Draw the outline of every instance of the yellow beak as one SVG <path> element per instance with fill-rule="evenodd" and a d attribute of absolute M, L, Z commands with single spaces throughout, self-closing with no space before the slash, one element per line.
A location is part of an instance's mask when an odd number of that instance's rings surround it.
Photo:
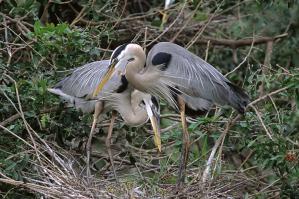
<path fill-rule="evenodd" d="M 157 147 L 159 152 L 161 152 L 161 141 L 160 132 L 160 128 L 158 127 L 158 123 L 156 118 L 153 116 L 151 117 L 150 118 L 150 119 L 154 133 L 154 142 Z"/>
<path fill-rule="evenodd" d="M 93 93 L 93 97 L 96 97 L 103 88 L 105 84 L 109 81 L 115 69 L 116 61 L 113 61 L 109 67 L 108 71 L 106 73 L 97 87 L 94 91 Z"/>
<path fill-rule="evenodd" d="M 157 147 L 159 152 L 161 152 L 161 144 L 160 129 L 159 122 L 160 118 L 159 113 L 156 112 L 154 107 L 153 107 L 148 99 L 144 99 L 146 110 L 150 120 L 154 133 L 154 142 Z"/>

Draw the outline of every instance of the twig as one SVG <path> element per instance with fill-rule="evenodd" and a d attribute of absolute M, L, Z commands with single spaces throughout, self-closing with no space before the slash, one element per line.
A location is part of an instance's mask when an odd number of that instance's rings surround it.
<path fill-rule="evenodd" d="M 25 140 L 17 135 L 17 134 L 14 133 L 5 127 L 0 124 L 0 128 L 4 130 L 5 131 L 6 131 L 15 137 L 20 140 L 33 149 L 35 148 Z"/>
<path fill-rule="evenodd" d="M 208 57 L 209 49 L 210 45 L 210 41 L 208 41 L 206 49 L 205 57 L 205 61 L 207 61 Z"/>
<path fill-rule="evenodd" d="M 44 57 L 30 45 L 31 43 L 32 42 L 27 42 L 18 34 L 12 29 L 8 26 L 4 26 L 6 27 L 17 37 L 27 45 L 25 46 L 27 46 L 31 49 L 37 54 L 41 57 Z M 45 60 L 48 64 L 54 68 L 57 68 L 47 60 Z"/>
<path fill-rule="evenodd" d="M 1 126 L 5 126 L 14 121 L 17 119 L 18 119 L 22 116 L 18 113 L 17 113 L 13 115 L 0 123 Z"/>
<path fill-rule="evenodd" d="M 269 40 L 271 41 L 267 41 L 266 50 L 266 52 L 264 60 L 264 64 L 260 66 L 262 66 L 262 76 L 265 76 L 269 72 L 268 68 L 270 67 L 271 56 L 273 48 L 273 40 Z M 263 81 L 262 81 L 258 89 L 258 91 L 260 96 L 264 95 L 264 86 L 265 82 Z"/>
<path fill-rule="evenodd" d="M 251 102 L 248 106 L 253 105 L 264 99 L 268 97 L 279 93 L 288 89 L 290 87 L 286 86 L 288 87 L 284 87 L 270 93 L 263 95 L 265 96 L 260 97 L 257 99 Z"/>
<path fill-rule="evenodd" d="M 148 34 L 148 27 L 145 27 L 144 33 L 144 37 L 143 48 L 144 52 L 147 53 L 146 50 L 147 34 Z"/>
<path fill-rule="evenodd" d="M 249 106 L 254 110 L 260 122 L 266 133 L 271 140 L 273 140 L 272 136 L 266 127 L 259 112 L 258 111 L 254 106 L 250 104 Z"/>
<path fill-rule="evenodd" d="M 40 18 L 41 23 L 44 24 L 48 23 L 48 11 L 49 7 L 52 2 L 52 0 L 48 0 L 48 1 L 44 7 L 42 14 Z"/>
<path fill-rule="evenodd" d="M 269 97 L 272 103 L 277 114 L 277 116 L 279 124 L 283 124 L 281 122 L 280 115 L 279 111 L 272 97 L 271 96 L 270 94 Z"/>
<path fill-rule="evenodd" d="M 273 40 L 268 40 L 270 41 L 267 41 L 266 53 L 264 61 L 264 65 L 269 67 L 271 63 L 270 64 L 271 58 L 271 57 L 273 49 Z"/>
<path fill-rule="evenodd" d="M 264 37 L 248 39 L 233 40 L 231 39 L 217 39 L 210 37 L 203 37 L 203 38 L 196 41 L 196 43 L 201 44 L 205 44 L 209 41 L 214 45 L 228 46 L 234 49 L 245 46 L 252 45 L 253 39 L 255 44 L 263 44 L 268 42 L 269 41 L 274 41 L 284 37 L 288 36 L 288 32 L 283 34 L 272 37 Z"/>
<path fill-rule="evenodd" d="M 188 18 L 184 23 L 184 24 L 180 29 L 170 41 L 170 42 L 174 42 L 176 39 L 180 34 L 187 26 L 191 20 L 191 18 L 192 20 L 195 14 L 199 8 L 201 4 L 201 2 L 202 1 L 198 2 L 196 7 L 192 12 Z"/>
<path fill-rule="evenodd" d="M 41 164 L 41 160 L 37 149 L 37 145 L 29 128 L 26 121 L 24 113 L 22 109 L 22 107 L 19 94 L 18 87 L 18 86 L 16 82 L 13 78 L 6 74 L 3 75 L 5 76 L 13 82 L 15 87 L 16 94 L 18 105 L 19 110 L 18 108 L 18 110 L 20 115 L 21 115 L 22 120 L 24 121 L 25 127 L 30 137 L 32 144 L 33 142 L 34 149 L 36 153 L 36 155 L 40 162 Z"/>
<path fill-rule="evenodd" d="M 6 126 L 12 122 L 22 117 L 21 116 L 19 113 L 17 113 L 13 115 L 1 122 L 0 123 L 1 126 Z M 49 113 L 55 111 L 59 110 L 58 109 L 58 107 L 53 107 L 55 108 L 51 108 L 40 111 L 40 114 Z"/>
<path fill-rule="evenodd" d="M 232 49 L 233 53 L 233 63 L 235 64 L 239 63 L 238 62 L 237 49 Z"/>
<path fill-rule="evenodd" d="M 123 8 L 119 17 L 118 18 L 118 19 L 114 25 L 113 25 L 111 29 L 113 29 L 120 23 L 121 19 L 121 18 L 123 15 L 127 6 L 127 0 L 123 0 L 125 1 L 123 7 L 122 5 Z"/>
<path fill-rule="evenodd" d="M 76 23 L 82 19 L 83 19 L 83 17 L 87 14 L 84 13 L 88 6 L 88 4 L 86 4 L 81 10 L 76 17 L 72 22 L 70 25 L 71 27 L 75 25 Z"/>
<path fill-rule="evenodd" d="M 207 182 L 207 179 L 210 175 L 210 169 L 215 155 L 218 148 L 222 142 L 222 141 L 225 137 L 229 130 L 241 116 L 242 115 L 237 115 L 233 120 L 229 121 L 228 122 L 225 129 L 221 134 L 215 143 L 215 145 L 213 147 L 208 160 L 206 164 L 206 167 L 202 175 L 202 182 L 205 183 Z"/>
<path fill-rule="evenodd" d="M 297 146 L 298 147 L 299 147 L 299 143 L 298 140 L 294 141 L 292 140 L 288 137 L 287 136 L 286 140 L 292 143 L 292 144 Z"/>
<path fill-rule="evenodd" d="M 252 50 L 255 42 L 254 40 L 254 36 L 249 50 L 246 56 L 240 64 L 231 71 L 226 74 L 225 77 L 226 77 L 231 74 L 233 73 L 240 68 L 243 64 L 244 62 L 245 64 L 245 62 L 248 58 L 251 53 Z M 232 49 L 235 51 L 236 51 L 236 49 Z"/>
<path fill-rule="evenodd" d="M 294 75 L 290 73 L 291 72 L 278 64 L 275 65 L 277 66 L 283 70 L 287 75 L 294 76 Z"/>
<path fill-rule="evenodd" d="M 16 94 L 19 110 L 16 106 L 12 101 L 6 94 L 4 91 L 3 93 L 21 117 L 24 123 L 26 130 L 28 133 L 30 137 L 31 141 L 33 145 L 33 148 L 40 163 L 42 166 L 42 162 L 40 156 L 40 155 L 47 159 L 49 163 L 53 163 L 51 164 L 58 169 L 61 173 L 63 173 L 55 164 L 46 157 L 44 153 L 40 152 L 37 148 L 37 143 L 34 139 L 33 134 L 42 142 L 47 149 L 49 154 L 53 158 L 62 166 L 65 171 L 69 174 L 67 167 L 63 160 L 52 150 L 44 140 L 39 137 L 37 133 L 33 130 L 26 120 L 24 114 L 24 113 L 22 110 L 19 94 L 16 81 L 13 78 L 6 74 L 3 75 L 5 76 L 11 80 L 15 85 Z"/>
<path fill-rule="evenodd" d="M 153 40 L 148 44 L 147 43 L 147 47 L 153 44 L 154 43 L 166 33 L 171 29 L 178 20 L 183 13 L 184 10 L 187 3 L 187 1 L 185 0 L 183 6 L 180 11 L 180 12 L 174 21 L 166 28 L 165 29 L 161 34 L 160 34 Z"/>
<path fill-rule="evenodd" d="M 197 43 L 197 41 L 207 27 L 215 16 L 220 7 L 220 5 L 219 5 L 213 14 L 209 18 L 202 28 L 201 27 L 200 31 L 198 31 L 188 43 L 186 46 L 186 49 L 189 49 L 196 41 Z"/>
<path fill-rule="evenodd" d="M 22 34 L 25 36 L 28 36 L 26 35 L 29 31 L 30 33 L 30 31 L 21 21 L 26 15 L 24 17 L 16 19 L 14 19 L 1 12 L 0 11 L 0 15 L 9 20 L 17 24 L 17 27 L 18 25 L 21 29 L 26 31 L 25 34 L 22 30 Z M 26 23 L 26 25 L 30 25 L 28 26 L 33 27 L 31 24 Z"/>

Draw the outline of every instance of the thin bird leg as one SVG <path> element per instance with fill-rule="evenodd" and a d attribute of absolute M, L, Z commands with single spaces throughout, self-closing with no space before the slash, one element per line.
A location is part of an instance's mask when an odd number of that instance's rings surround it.
<path fill-rule="evenodd" d="M 183 99 L 179 96 L 178 97 L 178 101 L 180 112 L 181 119 L 182 123 L 183 135 L 183 143 L 181 155 L 180 159 L 179 172 L 177 182 L 177 187 L 179 190 L 184 182 L 185 178 L 186 166 L 188 161 L 189 149 L 189 134 L 187 129 L 187 125 L 185 113 L 185 103 Z"/>
<path fill-rule="evenodd" d="M 88 140 L 86 145 L 87 161 L 87 165 L 86 172 L 87 170 L 87 175 L 88 183 L 91 174 L 90 169 L 90 162 L 91 144 L 92 138 L 95 132 L 95 128 L 100 114 L 102 113 L 103 109 L 103 103 L 99 101 L 100 102 L 96 102 L 95 107 L 95 111 L 94 111 L 92 127 L 90 132 Z"/>
<path fill-rule="evenodd" d="M 108 153 L 110 161 L 113 171 L 114 176 L 116 180 L 117 182 L 118 180 L 116 173 L 114 164 L 113 157 L 111 149 L 111 139 L 113 130 L 113 126 L 117 115 L 117 112 L 116 111 L 112 111 L 111 121 L 109 127 L 108 131 L 108 135 L 107 135 L 105 143 L 107 148 Z"/>

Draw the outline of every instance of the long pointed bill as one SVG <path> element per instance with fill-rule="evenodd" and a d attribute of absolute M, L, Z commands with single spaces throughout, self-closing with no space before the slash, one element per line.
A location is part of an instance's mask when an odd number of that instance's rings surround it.
<path fill-rule="evenodd" d="M 103 88 L 106 83 L 108 82 L 112 75 L 115 69 L 115 66 L 117 62 L 115 59 L 110 65 L 108 70 L 97 87 L 94 91 L 93 93 L 93 97 L 96 97 Z"/>
<path fill-rule="evenodd" d="M 148 115 L 151 122 L 152 127 L 154 132 L 154 140 L 155 144 L 160 152 L 161 152 L 161 145 L 160 128 L 160 124 L 159 126 L 160 121 L 160 117 L 158 113 L 156 112 L 155 108 L 150 105 L 147 101 L 148 100 L 143 100 L 145 101 L 146 109 Z"/>

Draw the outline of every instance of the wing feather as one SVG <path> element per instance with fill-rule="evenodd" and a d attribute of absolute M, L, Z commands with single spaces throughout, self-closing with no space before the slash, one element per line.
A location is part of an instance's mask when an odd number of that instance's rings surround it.
<path fill-rule="evenodd" d="M 84 98 L 87 96 L 91 96 L 94 91 L 107 70 L 110 62 L 109 60 L 98 61 L 89 63 L 82 66 L 76 69 L 68 76 L 63 79 L 54 86 L 54 88 L 58 88 L 64 93 L 70 96 L 80 98 Z M 103 90 L 97 98 L 104 97 L 103 95 L 110 93 L 114 91 L 121 85 L 121 81 L 115 76 L 104 86 Z"/>
<path fill-rule="evenodd" d="M 169 42 L 160 42 L 151 49 L 148 55 L 147 62 L 147 66 L 156 67 L 151 63 L 151 59 L 158 53 L 164 52 L 170 54 L 171 54 L 171 59 L 167 66 L 163 71 L 161 69 L 161 75 L 160 82 L 170 82 L 171 85 L 175 87 L 187 96 L 199 99 L 197 100 L 191 100 L 186 97 L 186 101 L 190 101 L 192 107 L 202 107 L 195 103 L 202 103 L 204 107 L 209 107 L 212 102 L 221 105 L 230 105 L 242 113 L 249 102 L 249 96 L 241 89 L 234 85 L 215 68 L 204 60 L 180 46 Z M 202 99 L 206 100 L 210 103 L 203 102 Z"/>

